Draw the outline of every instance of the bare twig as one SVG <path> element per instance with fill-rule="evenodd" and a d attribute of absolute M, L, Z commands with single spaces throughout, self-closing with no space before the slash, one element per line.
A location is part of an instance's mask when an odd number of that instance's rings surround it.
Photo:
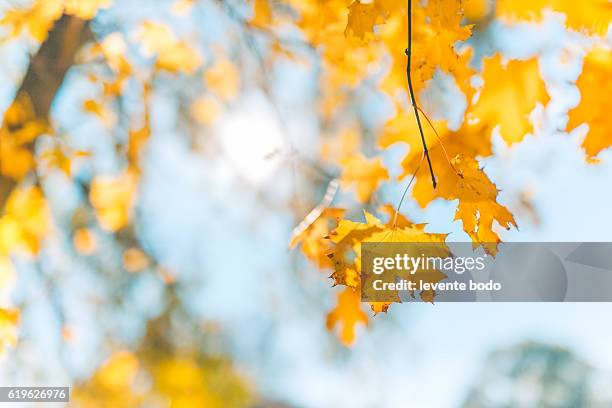
<path fill-rule="evenodd" d="M 423 153 L 418 165 L 413 174 L 408 184 L 404 190 L 401 198 L 396 209 L 393 220 L 392 227 L 395 227 L 397 219 L 397 217 L 399 213 L 404 200 L 409 190 L 415 179 L 418 172 L 419 171 L 424 158 L 425 158 L 425 154 Z"/>
<path fill-rule="evenodd" d="M 419 110 L 417 104 L 412 82 L 411 73 L 412 40 L 412 0 L 408 0 L 408 9 L 407 13 L 408 17 L 408 47 L 405 52 L 407 57 L 407 79 L 411 102 L 417 123 L 423 146 L 425 158 L 427 159 L 428 166 L 430 171 L 433 187 L 436 188 L 437 184 L 428 149 L 421 123 L 420 119 Z"/>

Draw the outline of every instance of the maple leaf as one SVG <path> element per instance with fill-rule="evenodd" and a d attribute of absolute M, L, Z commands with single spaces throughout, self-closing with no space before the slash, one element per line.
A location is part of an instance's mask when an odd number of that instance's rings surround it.
<path fill-rule="evenodd" d="M 370 159 L 365 158 L 362 154 L 358 153 L 347 157 L 341 160 L 342 172 L 340 179 L 343 188 L 347 188 L 354 184 L 356 187 L 356 193 L 358 200 L 364 203 L 368 201 L 372 195 L 378 188 L 381 182 L 389 179 L 389 175 L 380 158 Z"/>
<path fill-rule="evenodd" d="M 345 210 L 337 208 L 326 208 L 314 214 L 306 218 L 296 229 L 290 241 L 289 247 L 294 248 L 300 245 L 302 251 L 307 258 L 315 263 L 320 268 L 333 267 L 328 254 L 332 248 L 330 240 L 325 238 L 337 224 L 338 220 L 344 216 Z"/>
<path fill-rule="evenodd" d="M 349 346 L 353 344 L 355 340 L 355 329 L 358 324 L 368 326 L 368 316 L 361 308 L 360 293 L 348 287 L 338 293 L 337 300 L 337 305 L 328 313 L 326 323 L 328 330 L 333 331 L 338 325 L 339 329 L 338 337 L 345 346 Z"/>
<path fill-rule="evenodd" d="M 368 2 L 364 1 L 356 0 L 349 6 L 348 22 L 345 31 L 345 35 L 354 35 L 360 38 L 364 38 L 368 33 L 373 34 L 374 27 L 378 22 L 382 20 L 382 13 L 383 11 L 377 2 L 373 0 Z"/>
<path fill-rule="evenodd" d="M 338 227 L 330 233 L 330 239 L 335 245 L 329 256 L 334 262 L 336 271 L 331 277 L 335 280 L 335 284 L 339 284 L 358 288 L 342 280 L 348 276 L 360 283 L 360 279 L 369 279 L 361 274 L 361 244 L 366 242 L 379 243 L 414 243 L 411 247 L 417 257 L 425 253 L 432 255 L 444 257 L 451 254 L 444 243 L 447 235 L 425 232 L 426 224 L 414 224 L 402 215 L 397 216 L 396 211 L 385 205 L 384 210 L 389 213 L 389 219 L 387 223 L 383 223 L 376 216 L 364 211 L 366 222 L 362 223 L 344 219 L 339 222 Z M 433 283 L 439 282 L 447 276 L 441 272 L 434 270 L 420 270 L 404 279 L 416 281 L 421 280 Z M 421 299 L 428 302 L 433 301 L 434 291 L 427 290 L 420 293 Z M 371 307 L 374 312 L 386 311 L 388 306 L 374 301 Z M 399 294 L 393 301 L 400 302 Z M 441 245 L 429 245 L 435 243 Z M 352 277 L 356 273 L 358 277 Z"/>
<path fill-rule="evenodd" d="M 472 26 L 462 24 L 462 3 L 454 0 L 433 0 L 428 2 L 425 7 L 419 2 L 413 5 L 412 16 L 413 23 L 412 54 L 412 78 L 414 87 L 417 92 L 424 88 L 433 77 L 437 69 L 455 76 L 458 84 L 463 91 L 469 93 L 471 87 L 466 79 L 474 74 L 469 65 L 471 57 L 470 51 L 459 53 L 455 47 L 457 42 L 468 40 L 472 33 Z M 392 95 L 399 89 L 405 90 L 407 85 L 406 72 L 406 57 L 404 53 L 406 46 L 407 31 L 406 16 L 407 11 L 405 4 L 403 7 L 390 15 L 385 25 L 381 26 L 379 36 L 389 52 L 392 59 L 392 65 L 388 74 L 384 79 L 381 86 L 386 92 Z"/>
<path fill-rule="evenodd" d="M 425 126 L 424 131 L 426 142 L 429 147 L 430 156 L 438 181 L 455 178 L 456 170 L 452 165 L 451 158 L 461 154 L 476 157 L 486 157 L 492 155 L 491 133 L 492 127 L 484 123 L 473 124 L 465 122 L 459 130 L 451 132 L 445 121 L 434 121 L 431 126 Z M 401 180 L 415 172 L 422 162 L 423 148 L 414 116 L 407 113 L 401 113 L 387 123 L 378 143 L 382 148 L 386 148 L 396 143 L 405 143 L 409 144 L 409 150 L 401 164 L 403 171 L 397 178 Z M 439 191 L 433 188 L 430 178 L 422 173 L 417 173 L 414 187 L 412 193 L 419 205 L 424 208 L 433 200 L 440 197 Z"/>
<path fill-rule="evenodd" d="M 442 198 L 448 200 L 460 200 L 456 218 L 462 221 L 464 229 L 475 243 L 483 244 L 488 252 L 495 253 L 500 238 L 493 230 L 493 222 L 496 221 L 505 228 L 516 225 L 513 216 L 507 209 L 496 202 L 498 192 L 496 187 L 480 169 L 474 157 L 480 156 L 485 157 L 492 154 L 491 135 L 491 126 L 486 123 L 474 123 L 465 122 L 458 131 L 450 131 L 444 121 L 435 121 L 432 126 L 437 130 L 437 136 L 431 126 L 424 130 L 433 166 L 436 170 L 439 187 L 434 189 L 429 178 L 424 173 L 416 175 L 416 180 L 412 193 L 417 201 L 423 208 L 436 198 Z M 383 148 L 399 142 L 408 144 L 411 148 L 402 162 L 403 172 L 398 178 L 403 179 L 417 170 L 422 162 L 423 151 L 416 127 L 416 121 L 412 115 L 400 114 L 387 123 L 379 141 Z"/>
<path fill-rule="evenodd" d="M 543 10 L 548 9 L 565 14 L 567 26 L 572 29 L 585 31 L 589 33 L 601 35 L 605 35 L 612 20 L 612 3 L 608 0 L 584 0 L 578 1 L 556 0 L 498 0 L 496 10 L 497 16 L 507 19 L 514 20 L 519 19 L 540 20 L 543 14 Z"/>
<path fill-rule="evenodd" d="M 528 132 L 534 130 L 528 120 L 528 116 L 539 102 L 544 105 L 550 100 L 544 83 L 539 74 L 537 59 L 532 59 L 523 61 L 517 60 L 512 60 L 503 65 L 499 54 L 485 60 L 482 76 L 484 81 L 484 86 L 478 100 L 468 112 L 468 116 L 492 124 L 499 124 L 502 137 L 510 144 L 520 142 Z"/>
<path fill-rule="evenodd" d="M 497 222 L 501 226 L 506 229 L 517 226 L 513 216 L 507 208 L 497 203 L 498 189 L 480 168 L 478 163 L 474 158 L 463 155 L 459 155 L 452 159 L 452 163 L 457 172 L 451 177 L 440 181 L 439 194 L 449 200 L 458 199 L 458 207 L 456 211 L 455 220 L 462 220 L 463 228 L 468 234 L 476 245 L 481 245 L 488 253 L 495 255 L 497 251 L 497 244 L 501 241 L 498 235 L 493 230 L 493 221 Z"/>
<path fill-rule="evenodd" d="M 597 48 L 587 55 L 585 59 L 583 69 L 576 84 L 581 94 L 581 99 L 578 105 L 569 112 L 569 121 L 567 125 L 567 131 L 571 130 L 584 123 L 588 123 L 589 129 L 582 146 L 589 157 L 593 157 L 612 145 L 612 136 L 610 132 L 612 125 L 612 118 L 609 107 L 609 98 L 612 93 L 612 83 L 610 79 L 612 75 L 612 53 L 609 49 Z"/>

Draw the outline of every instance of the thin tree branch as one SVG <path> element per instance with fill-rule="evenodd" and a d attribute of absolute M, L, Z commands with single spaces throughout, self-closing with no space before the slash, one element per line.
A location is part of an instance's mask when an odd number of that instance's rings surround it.
<path fill-rule="evenodd" d="M 411 103 L 413 108 L 419 131 L 423 146 L 425 158 L 427 159 L 428 166 L 430 171 L 433 187 L 436 188 L 437 184 L 428 149 L 421 123 L 420 119 L 419 110 L 416 100 L 412 82 L 411 71 L 412 41 L 412 0 L 408 0 L 408 9 L 407 13 L 408 17 L 408 47 L 405 52 L 407 57 L 407 77 Z"/>

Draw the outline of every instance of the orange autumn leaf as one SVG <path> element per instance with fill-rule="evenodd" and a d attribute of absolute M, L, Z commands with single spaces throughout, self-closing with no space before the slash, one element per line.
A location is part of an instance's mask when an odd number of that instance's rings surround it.
<path fill-rule="evenodd" d="M 272 9 L 269 0 L 254 0 L 254 4 L 253 6 L 254 10 L 254 14 L 251 20 L 252 24 L 258 27 L 265 27 L 269 26 L 272 22 Z"/>
<path fill-rule="evenodd" d="M 569 131 L 584 123 L 588 124 L 589 129 L 582 146 L 589 157 L 593 157 L 612 145 L 612 115 L 610 115 L 609 100 L 612 89 L 612 53 L 610 49 L 597 48 L 586 56 L 583 69 L 576 83 L 581 95 L 580 103 L 569 112 L 569 121 L 566 128 Z"/>
<path fill-rule="evenodd" d="M 337 295 L 337 305 L 328 313 L 326 323 L 328 330 L 332 331 L 337 328 L 337 334 L 339 339 L 345 346 L 349 346 L 353 344 L 355 340 L 355 334 L 356 326 L 361 325 L 368 326 L 368 315 L 362 310 L 359 292 L 347 287 Z"/>
<path fill-rule="evenodd" d="M 499 125 L 501 135 L 509 145 L 521 141 L 527 133 L 531 132 L 533 128 L 529 121 L 529 115 L 534 109 L 538 103 L 546 105 L 550 99 L 544 83 L 539 73 L 537 59 L 508 61 L 507 65 L 503 65 L 500 54 L 485 60 L 482 76 L 484 81 L 484 85 L 478 100 L 468 112 L 468 116 L 492 125 Z"/>
<path fill-rule="evenodd" d="M 382 16 L 383 10 L 377 1 L 372 0 L 368 1 L 362 0 L 355 0 L 350 4 L 347 25 L 345 31 L 345 35 L 353 35 L 360 38 L 364 38 L 369 33 L 373 34 L 374 26 L 382 20 Z"/>

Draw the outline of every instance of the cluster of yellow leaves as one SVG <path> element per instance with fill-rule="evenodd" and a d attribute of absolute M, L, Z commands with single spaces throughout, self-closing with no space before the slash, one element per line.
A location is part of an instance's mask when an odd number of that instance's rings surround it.
<path fill-rule="evenodd" d="M 104 96 L 117 96 L 122 92 L 126 82 L 133 72 L 133 68 L 126 56 L 127 52 L 127 43 L 121 33 L 116 32 L 108 35 L 100 42 L 93 45 L 91 50 L 93 57 L 101 56 L 110 68 L 115 76 L 109 80 L 103 80 Z M 94 81 L 98 79 L 97 77 L 90 78 Z"/>
<path fill-rule="evenodd" d="M 609 107 L 609 97 L 612 93 L 612 56 L 611 49 L 596 48 L 586 56 L 582 72 L 577 82 L 581 95 L 580 103 L 569 112 L 569 121 L 566 129 L 571 130 L 584 123 L 588 123 L 589 129 L 582 145 L 589 157 L 593 157 L 603 150 L 612 146 L 612 118 Z"/>
<path fill-rule="evenodd" d="M 2 143 L 0 143 L 0 174 L 15 180 L 20 180 L 34 168 L 34 159 L 32 150 L 29 146 L 35 138 L 47 131 L 48 125 L 46 122 L 36 117 L 30 98 L 24 93 L 17 96 L 15 100 L 7 110 L 4 115 L 0 136 Z"/>
<path fill-rule="evenodd" d="M 40 190 L 36 187 L 17 187 L 9 194 L 4 212 L 0 219 L 0 286 L 5 286 L 7 281 L 11 279 L 14 274 L 14 268 L 9 255 L 17 253 L 34 256 L 39 252 L 42 240 L 46 237 L 50 230 L 51 226 L 49 210 L 46 202 Z M 19 311 L 0 308 L 0 351 L 7 345 L 15 345 L 17 337 L 16 328 L 19 318 Z"/>
<path fill-rule="evenodd" d="M 327 326 L 331 331 L 338 327 L 338 338 L 347 346 L 352 344 L 355 338 L 356 325 L 367 325 L 369 318 L 362 309 L 360 288 L 362 279 L 367 278 L 361 275 L 361 244 L 365 242 L 388 242 L 437 243 L 442 245 L 420 248 L 419 254 L 436 252 L 436 256 L 446 256 L 448 252 L 444 243 L 446 235 L 425 232 L 425 224 L 414 224 L 393 209 L 389 204 L 381 208 L 388 216 L 388 222 L 384 223 L 372 214 L 365 212 L 365 224 L 345 219 L 338 219 L 344 215 L 344 210 L 334 209 L 327 209 L 317 218 L 298 236 L 293 238 L 292 247 L 301 244 L 301 249 L 308 258 L 318 263 L 320 267 L 330 267 L 330 263 L 322 259 L 329 258 L 333 271 L 331 277 L 336 285 L 346 286 L 344 290 L 338 293 L 337 304 L 327 316 Z M 429 271 L 421 270 L 409 278 L 432 282 L 437 282 L 445 278 L 444 274 L 438 271 Z M 387 302 L 370 302 L 370 308 L 375 313 L 386 312 L 389 306 Z M 419 294 L 423 301 L 433 302 L 435 294 L 431 291 L 424 291 Z M 332 224 L 337 224 L 336 228 L 330 229 Z M 396 301 L 400 302 L 399 293 Z"/>
<path fill-rule="evenodd" d="M 0 21 L 0 25 L 11 27 L 11 37 L 15 37 L 19 35 L 23 32 L 27 32 L 36 40 L 40 42 L 44 41 L 53 25 L 64 13 L 78 17 L 82 19 L 89 20 L 95 17 L 99 10 L 112 6 L 113 0 L 34 0 L 28 7 L 20 8 L 12 8 L 6 11 L 6 12 Z"/>
<path fill-rule="evenodd" d="M 412 41 L 412 78 L 416 93 L 424 88 L 432 78 L 437 69 L 453 75 L 459 87 L 465 92 L 469 85 L 469 79 L 475 72 L 469 65 L 471 55 L 470 51 L 457 52 L 456 43 L 468 39 L 471 35 L 471 26 L 462 24 L 462 12 L 461 2 L 453 0 L 432 0 L 424 7 L 418 2 L 414 2 L 412 13 L 413 30 Z M 406 56 L 403 52 L 407 46 L 408 33 L 406 20 L 407 16 L 406 2 L 401 1 L 391 13 L 386 23 L 380 27 L 380 38 L 392 60 L 391 68 L 381 84 L 382 88 L 392 97 L 397 95 L 398 91 L 405 91 L 407 87 L 406 68 Z"/>
<path fill-rule="evenodd" d="M 164 70 L 173 73 L 182 73 L 193 74 L 202 64 L 203 60 L 199 52 L 185 41 L 178 39 L 170 27 L 164 24 L 150 21 L 146 21 L 142 25 L 139 30 L 137 37 L 141 44 L 145 55 L 156 58 L 156 65 L 157 69 Z"/>
<path fill-rule="evenodd" d="M 90 200 L 96 212 L 97 219 L 102 227 L 109 231 L 117 231 L 128 225 L 131 217 L 133 206 L 135 202 L 137 185 L 137 176 L 132 172 L 127 171 L 115 177 L 105 176 L 99 176 L 94 179 L 91 185 L 90 196 Z"/>
<path fill-rule="evenodd" d="M 396 143 L 407 144 L 408 150 L 402 164 L 401 180 L 413 174 L 416 178 L 412 194 L 423 208 L 437 198 L 457 201 L 456 218 L 475 244 L 494 256 L 500 239 L 496 228 L 516 228 L 514 216 L 498 200 L 498 189 L 481 168 L 479 159 L 492 155 L 491 137 L 495 129 L 509 145 L 522 141 L 526 134 L 537 132 L 529 116 L 540 106 L 546 106 L 551 98 L 539 71 L 537 58 L 505 61 L 499 53 L 484 59 L 480 73 L 471 66 L 473 49 L 460 43 L 470 38 L 475 24 L 487 24 L 494 16 L 506 21 L 541 19 L 547 9 L 565 14 L 567 27 L 592 35 L 604 35 L 612 22 L 612 3 L 608 0 L 589 0 L 574 2 L 559 0 L 463 0 L 412 1 L 411 77 L 418 101 L 419 93 L 427 87 L 437 71 L 450 75 L 468 100 L 465 117 L 458 130 L 450 129 L 445 121 L 432 122 L 421 112 L 424 134 L 439 187 L 433 188 L 427 169 L 421 137 L 413 112 L 406 108 L 407 82 L 407 62 L 405 53 L 408 43 L 407 2 L 403 0 L 299 0 L 289 1 L 299 14 L 298 24 L 308 41 L 322 57 L 321 96 L 321 113 L 330 124 L 342 106 L 351 104 L 351 90 L 376 73 L 383 73 L 379 88 L 388 95 L 397 108 L 397 114 L 389 119 L 378 139 L 378 146 L 384 149 Z M 300 236 L 303 253 L 321 267 L 330 267 L 323 255 L 331 256 L 335 284 L 347 287 L 339 294 L 338 305 L 328 316 L 328 328 L 340 326 L 340 337 L 346 345 L 354 340 L 354 325 L 367 324 L 367 316 L 361 312 L 357 293 L 361 280 L 359 244 L 396 235 L 397 224 L 385 226 L 368 213 L 365 224 L 343 220 L 328 234 L 333 247 L 315 235 L 324 236 L 336 221 L 324 213 Z M 590 128 L 582 146 L 590 158 L 612 145 L 612 138 L 608 135 L 611 122 L 606 98 L 611 91 L 612 55 L 609 49 L 599 48 L 587 55 L 583 70 L 577 82 L 582 101 L 569 113 L 568 131 L 586 122 Z M 355 188 L 359 202 L 368 202 L 389 174 L 378 157 L 366 158 L 360 151 L 360 137 L 353 132 L 342 132 L 336 140 L 326 143 L 322 152 L 323 158 L 340 165 L 342 188 Z M 423 230 L 405 221 L 405 228 L 424 234 Z M 479 73 L 482 80 L 480 87 L 476 89 L 474 79 Z M 372 305 L 374 310 L 385 310 L 386 306 Z"/>
<path fill-rule="evenodd" d="M 497 0 L 497 5 L 496 12 L 498 16 L 509 20 L 526 19 L 541 19 L 543 15 L 544 10 L 550 10 L 564 14 L 566 18 L 566 25 L 570 28 L 576 30 L 582 30 L 592 34 L 605 35 L 612 20 L 612 3 L 608 0 L 584 0 L 578 1 L 556 0 Z"/>
<path fill-rule="evenodd" d="M 118 351 L 108 359 L 89 381 L 73 389 L 72 399 L 82 408 L 100 408 L 104 407 L 129 408 L 140 406 L 160 406 L 176 408 L 203 407 L 217 408 L 226 407 L 246 407 L 253 401 L 250 391 L 228 363 L 222 360 L 209 360 L 203 361 L 193 356 L 156 356 L 152 359 L 142 359 L 130 351 Z"/>
<path fill-rule="evenodd" d="M 81 407 L 94 408 L 111 406 L 119 408 L 128 408 L 139 406 L 144 401 L 144 396 L 137 391 L 135 381 L 140 368 L 140 364 L 136 356 L 127 351 L 119 351 L 112 355 L 95 374 L 86 385 L 79 387 L 75 387 L 71 396 L 73 400 L 77 401 Z"/>

